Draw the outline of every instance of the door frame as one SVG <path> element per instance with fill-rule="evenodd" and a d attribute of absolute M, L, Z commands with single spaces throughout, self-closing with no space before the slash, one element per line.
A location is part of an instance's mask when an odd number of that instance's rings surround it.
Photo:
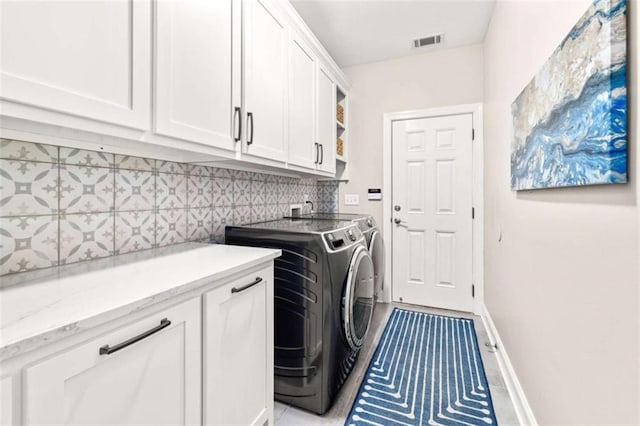
<path fill-rule="evenodd" d="M 472 143 L 472 204 L 476 213 L 472 222 L 472 282 L 475 287 L 473 306 L 473 314 L 481 315 L 484 302 L 484 236 L 483 145 L 483 108 L 481 103 L 470 104 L 387 113 L 383 114 L 383 185 L 382 192 L 389 195 L 383 197 L 383 213 L 382 234 L 385 241 L 385 257 L 387 261 L 384 283 L 392 283 L 393 269 L 392 194 L 392 126 L 395 121 L 464 114 L 472 114 L 472 120 L 475 137 Z M 392 301 L 393 286 L 385 285 L 383 292 L 383 301 L 388 303 Z"/>

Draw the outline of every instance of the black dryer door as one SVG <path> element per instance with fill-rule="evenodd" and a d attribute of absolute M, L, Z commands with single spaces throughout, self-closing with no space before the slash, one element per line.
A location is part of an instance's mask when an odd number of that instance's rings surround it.
<path fill-rule="evenodd" d="M 365 247 L 361 246 L 355 250 L 351 260 L 348 274 L 343 293 L 342 313 L 343 325 L 346 339 L 352 350 L 356 350 L 360 348 L 366 337 L 370 324 L 373 308 L 374 282 L 374 270 L 371 257 Z"/>

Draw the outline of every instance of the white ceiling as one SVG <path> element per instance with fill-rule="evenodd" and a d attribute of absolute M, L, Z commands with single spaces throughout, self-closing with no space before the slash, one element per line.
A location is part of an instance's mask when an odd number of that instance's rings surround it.
<path fill-rule="evenodd" d="M 479 43 L 483 41 L 490 19 L 495 0 L 294 0 L 290 0 L 297 11 L 335 60 L 341 67 L 374 62 L 425 52 L 436 49 L 443 49 Z M 433 35 L 437 33 L 444 33 L 444 42 L 438 45 L 413 49 L 412 39 Z"/>

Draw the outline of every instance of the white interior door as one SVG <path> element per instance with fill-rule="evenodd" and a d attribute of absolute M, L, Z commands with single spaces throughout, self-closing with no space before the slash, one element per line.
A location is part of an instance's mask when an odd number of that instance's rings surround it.
<path fill-rule="evenodd" d="M 392 250 L 393 272 L 393 300 L 402 302 L 462 311 L 472 311 L 473 304 L 472 287 L 472 114 L 467 114 L 454 115 L 398 121 L 393 122 L 392 144 L 393 168 L 393 246 Z"/>

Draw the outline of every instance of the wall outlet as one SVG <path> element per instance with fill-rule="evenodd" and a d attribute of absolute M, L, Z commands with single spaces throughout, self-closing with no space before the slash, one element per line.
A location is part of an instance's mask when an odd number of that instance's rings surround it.
<path fill-rule="evenodd" d="M 345 194 L 345 205 L 359 205 L 359 195 L 357 194 Z"/>

